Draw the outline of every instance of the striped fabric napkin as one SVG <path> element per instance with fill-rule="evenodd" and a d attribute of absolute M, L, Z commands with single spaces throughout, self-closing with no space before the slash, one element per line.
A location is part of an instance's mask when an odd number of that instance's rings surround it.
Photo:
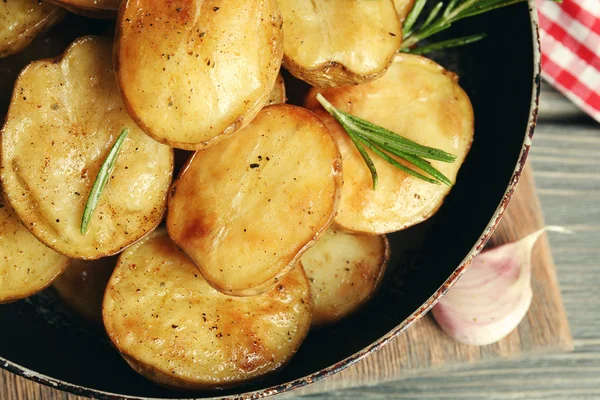
<path fill-rule="evenodd" d="M 560 91 L 583 110 L 600 123 L 600 0 L 565 0 L 560 4 L 547 0 L 537 0 L 540 27 L 542 58 L 542 77 Z"/>

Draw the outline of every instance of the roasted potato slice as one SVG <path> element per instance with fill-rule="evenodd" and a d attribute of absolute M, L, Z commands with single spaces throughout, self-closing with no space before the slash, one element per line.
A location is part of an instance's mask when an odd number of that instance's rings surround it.
<path fill-rule="evenodd" d="M 34 294 L 46 288 L 65 268 L 70 260 L 66 257 L 55 252 L 38 241 L 22 224 L 8 203 L 0 195 L 0 304 L 24 298 Z"/>
<path fill-rule="evenodd" d="M 121 0 L 47 0 L 63 7 L 76 14 L 94 18 L 109 19 L 113 19 L 117 17 L 117 13 Z"/>
<path fill-rule="evenodd" d="M 72 258 L 93 259 L 117 253 L 155 228 L 162 218 L 166 205 L 166 195 L 172 178 L 173 150 L 151 139 L 138 128 L 125 111 L 113 74 L 110 39 L 98 37 L 86 37 L 77 40 L 67 50 L 61 59 L 35 62 L 26 67 L 18 78 L 2 135 L 0 173 L 6 199 L 29 230 L 43 243 L 57 251 Z M 83 211 L 93 184 L 100 168 L 122 128 L 129 128 L 129 133 L 121 149 L 109 183 L 102 193 L 87 234 L 80 232 Z"/>
<path fill-rule="evenodd" d="M 65 304 L 86 319 L 93 322 L 102 323 L 102 302 L 107 284 L 116 265 L 117 257 L 113 256 L 90 261 L 73 259 L 66 270 L 53 282 L 52 286 Z"/>
<path fill-rule="evenodd" d="M 392 0 L 337 0 L 315 1 L 278 0 L 284 22 L 284 65 L 294 76 L 318 87 L 329 87 L 359 84 L 373 80 L 381 76 L 389 66 L 395 53 L 400 47 L 402 39 L 401 25 Z"/>
<path fill-rule="evenodd" d="M 310 325 L 311 305 L 309 284 L 304 271 L 299 267 L 282 279 L 276 287 L 261 295 L 249 297 L 234 297 L 223 294 L 212 288 L 198 272 L 194 264 L 176 248 L 164 230 L 158 230 L 142 241 L 126 250 L 121 256 L 107 287 L 103 305 L 103 317 L 107 333 L 116 347 L 135 370 L 149 379 L 164 386 L 187 389 L 221 388 L 235 385 L 260 378 L 279 369 L 287 363 L 305 338 Z"/>
<path fill-rule="evenodd" d="M 405 22 L 404 21 L 412 9 L 414 5 L 415 0 L 393 0 L 396 10 L 401 22 Z"/>
<path fill-rule="evenodd" d="M 267 101 L 267 105 L 279 104 L 286 103 L 287 100 L 286 95 L 285 83 L 283 77 L 279 74 L 275 84 L 272 90 Z"/>
<path fill-rule="evenodd" d="M 263 292 L 294 267 L 299 258 L 332 222 L 336 207 L 341 177 L 339 151 L 330 133 L 316 116 L 308 110 L 289 105 L 272 105 L 264 108 L 250 125 L 231 138 L 211 148 L 196 152 L 174 184 L 170 193 L 167 227 L 172 239 L 197 265 L 209 284 L 223 292 L 238 295 L 250 295 Z"/>
<path fill-rule="evenodd" d="M 460 167 L 470 148 L 473 138 L 473 110 L 468 97 L 457 83 L 457 76 L 424 57 L 406 54 L 399 54 L 385 75 L 379 80 L 355 87 L 334 88 L 320 91 L 331 103 L 343 110 L 427 146 L 438 148 L 457 156 L 456 162 L 450 164 L 432 160 L 432 165 L 454 182 Z M 427 219 L 437 211 L 451 187 L 443 184 L 437 185 L 428 183 L 403 172 L 367 150 L 375 164 L 379 177 L 377 189 L 373 190 L 371 176 L 360 154 L 341 126 L 323 110 L 320 115 L 337 140 L 343 159 L 344 182 L 336 223 L 347 230 L 375 234 L 382 234 L 404 229 Z M 313 90 L 307 98 L 307 107 L 316 109 L 319 105 L 315 98 L 317 90 Z"/>
<path fill-rule="evenodd" d="M 19 52 L 29 45 L 36 36 L 62 19 L 66 12 L 60 8 L 48 3 L 37 0 L 5 0 L 0 2 L 0 58 Z"/>
<path fill-rule="evenodd" d="M 299 260 L 309 278 L 313 302 L 313 326 L 320 326 L 336 322 L 347 316 L 371 299 L 381 283 L 390 253 L 389 244 L 385 236 L 365 235 L 357 235 L 344 232 L 331 227 Z"/>
<path fill-rule="evenodd" d="M 118 81 L 130 114 L 147 134 L 159 141 L 181 149 L 193 150 L 206 148 L 228 137 L 249 123 L 266 103 L 277 78 L 282 58 L 282 40 L 281 17 L 275 0 L 231 0 L 189 1 L 127 0 L 122 3 L 117 26 L 115 61 Z"/>

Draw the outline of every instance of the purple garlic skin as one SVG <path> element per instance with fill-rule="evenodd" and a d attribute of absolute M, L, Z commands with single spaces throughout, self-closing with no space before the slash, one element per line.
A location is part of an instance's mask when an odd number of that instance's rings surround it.
<path fill-rule="evenodd" d="M 460 343 L 481 346 L 497 342 L 505 337 L 516 328 L 528 311 L 533 297 L 531 285 L 531 253 L 538 238 L 547 230 L 567 232 L 564 228 L 550 226 L 539 230 L 513 243 L 509 243 L 483 252 L 475 258 L 470 266 L 460 279 L 438 303 L 432 310 L 433 317 L 445 332 Z"/>

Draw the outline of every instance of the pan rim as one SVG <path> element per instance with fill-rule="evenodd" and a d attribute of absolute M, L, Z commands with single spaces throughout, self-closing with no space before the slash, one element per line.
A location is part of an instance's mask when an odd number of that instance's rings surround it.
<path fill-rule="evenodd" d="M 464 273 L 473 260 L 481 251 L 498 225 L 514 193 L 524 169 L 532 141 L 537 120 L 541 83 L 541 59 L 539 29 L 539 25 L 535 0 L 527 0 L 532 31 L 533 51 L 533 84 L 529 114 L 526 131 L 517 162 L 509 183 L 499 204 L 483 232 L 459 265 L 440 287 L 415 311 L 407 318 L 386 334 L 354 354 L 330 366 L 308 375 L 282 384 L 238 395 L 218 396 L 201 399 L 206 400 L 262 399 L 297 389 L 319 381 L 335 374 L 356 363 L 391 342 L 430 310 Z M 0 356 L 0 368 L 40 384 L 77 395 L 104 400 L 177 400 L 173 398 L 152 398 L 118 394 L 80 386 L 41 374 L 10 361 Z M 194 398 L 187 397 L 178 400 L 192 400 Z"/>

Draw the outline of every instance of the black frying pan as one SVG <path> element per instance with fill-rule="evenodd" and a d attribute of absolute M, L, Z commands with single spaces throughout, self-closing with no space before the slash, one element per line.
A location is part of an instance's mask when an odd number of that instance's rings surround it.
<path fill-rule="evenodd" d="M 110 345 L 101 328 L 87 325 L 61 306 L 51 289 L 31 298 L 0 307 L 0 367 L 44 384 L 78 394 L 105 399 L 243 397 L 260 398 L 290 390 L 327 377 L 365 357 L 400 334 L 427 311 L 452 285 L 484 245 L 499 221 L 516 186 L 526 158 L 535 123 L 539 93 L 540 72 L 537 19 L 533 0 L 529 5 L 522 3 L 461 22 L 451 29 L 453 35 L 488 32 L 487 38 L 478 43 L 431 56 L 447 68 L 459 73 L 461 84 L 471 98 L 474 107 L 476 125 L 474 145 L 458 177 L 457 184 L 438 213 L 425 223 L 389 236 L 392 248 L 392 257 L 386 278 L 379 293 L 365 308 L 337 325 L 311 333 L 289 365 L 279 374 L 259 383 L 222 392 L 185 393 L 168 391 L 153 384 L 133 372 Z M 0 60 L 0 115 L 7 109 L 11 86 L 18 72 L 29 60 L 57 55 L 74 39 L 85 34 L 100 34 L 108 28 L 107 23 L 71 16 L 43 39 L 39 39 L 23 54 Z M 304 86 L 286 75 L 290 102 L 300 104 Z"/>

